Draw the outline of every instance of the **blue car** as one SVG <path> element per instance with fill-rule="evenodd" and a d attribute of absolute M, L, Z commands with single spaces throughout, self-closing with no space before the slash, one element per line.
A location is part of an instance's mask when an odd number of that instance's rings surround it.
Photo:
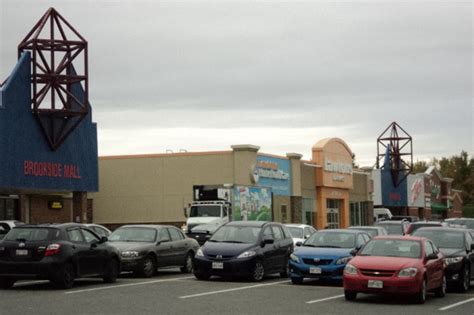
<path fill-rule="evenodd" d="M 293 284 L 299 284 L 303 283 L 304 278 L 311 278 L 316 279 L 342 281 L 342 276 L 344 268 L 348 261 L 353 257 L 351 253 L 354 249 L 360 249 L 366 242 L 370 240 L 370 235 L 363 231 L 342 229 L 336 229 L 334 230 L 325 230 L 319 231 L 306 240 L 303 244 L 298 243 L 294 251 L 290 256 L 289 263 L 291 280 Z"/>

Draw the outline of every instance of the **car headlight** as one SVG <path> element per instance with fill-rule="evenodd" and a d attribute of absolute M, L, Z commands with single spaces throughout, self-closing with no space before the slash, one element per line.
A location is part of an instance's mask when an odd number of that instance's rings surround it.
<path fill-rule="evenodd" d="M 300 260 L 298 256 L 292 253 L 293 254 L 289 254 L 291 255 L 289 256 L 291 260 L 297 263 L 300 263 Z"/>
<path fill-rule="evenodd" d="M 203 252 L 201 248 L 199 248 L 196 253 L 195 256 L 198 257 L 204 257 L 204 256 Z"/>
<path fill-rule="evenodd" d="M 338 259 L 335 264 L 338 265 L 346 264 L 353 258 L 350 256 L 346 257 L 343 257 Z"/>
<path fill-rule="evenodd" d="M 445 261 L 447 265 L 448 265 L 461 262 L 463 259 L 463 257 L 448 257 L 450 258 L 445 258 Z"/>
<path fill-rule="evenodd" d="M 356 275 L 358 272 L 357 268 L 354 266 L 348 263 L 345 267 L 344 269 L 344 273 L 352 275 Z"/>
<path fill-rule="evenodd" d="M 417 275 L 418 269 L 414 267 L 408 267 L 410 268 L 405 268 L 400 270 L 398 274 L 398 277 L 413 277 Z"/>
<path fill-rule="evenodd" d="M 242 258 L 246 258 L 251 257 L 256 255 L 256 252 L 254 251 L 246 251 L 242 253 L 237 257 L 238 259 Z"/>
<path fill-rule="evenodd" d="M 139 256 L 139 252 L 137 251 L 123 251 L 122 253 L 121 251 L 121 256 L 124 257 L 137 257 Z"/>

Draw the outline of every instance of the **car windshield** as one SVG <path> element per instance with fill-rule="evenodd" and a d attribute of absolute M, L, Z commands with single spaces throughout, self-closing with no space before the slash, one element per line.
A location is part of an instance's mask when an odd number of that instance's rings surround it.
<path fill-rule="evenodd" d="M 258 240 L 259 232 L 260 234 L 261 229 L 260 227 L 240 226 L 223 226 L 211 237 L 210 241 L 213 242 L 243 243 L 256 244 Z"/>
<path fill-rule="evenodd" d="M 378 233 L 377 229 L 371 228 L 366 228 L 360 227 L 362 228 L 356 227 L 351 227 L 350 229 L 354 230 L 358 230 L 363 231 L 369 234 L 373 237 L 377 236 L 378 234 Z"/>
<path fill-rule="evenodd" d="M 21 227 L 23 228 L 14 228 L 10 230 L 3 240 L 8 241 L 40 241 L 56 239 L 60 236 L 60 230 L 52 228 L 36 228 L 38 227 L 31 228 L 27 228 Z"/>
<path fill-rule="evenodd" d="M 378 223 L 377 225 L 382 227 L 386 229 L 388 235 L 403 235 L 403 229 L 401 224 L 390 224 Z"/>
<path fill-rule="evenodd" d="M 293 238 L 303 238 L 303 229 L 298 227 L 288 227 L 290 226 L 286 227 L 289 229 L 290 233 Z"/>
<path fill-rule="evenodd" d="M 320 231 L 322 232 L 317 232 L 310 237 L 310 238 L 305 241 L 304 246 L 319 247 L 342 248 L 355 248 L 355 234 L 351 233 L 337 232 L 332 232 Z"/>
<path fill-rule="evenodd" d="M 190 217 L 204 217 L 208 216 L 213 217 L 220 217 L 221 211 L 221 206 L 219 205 L 201 205 L 197 206 L 192 206 L 191 209 L 190 213 Z"/>
<path fill-rule="evenodd" d="M 154 228 L 138 227 L 126 227 L 124 228 L 120 228 L 113 232 L 108 238 L 109 241 L 114 241 L 135 242 L 156 242 L 157 232 Z"/>
<path fill-rule="evenodd" d="M 462 249 L 465 247 L 464 240 L 464 232 L 453 231 L 423 230 L 419 230 L 412 235 L 416 236 L 425 237 L 433 241 L 438 248 L 447 248 Z"/>
<path fill-rule="evenodd" d="M 474 219 L 470 220 L 458 219 L 450 219 L 445 221 L 449 223 L 450 224 L 455 224 L 462 225 L 466 226 L 466 228 L 474 230 Z"/>
<path fill-rule="evenodd" d="M 380 239 L 376 239 L 368 242 L 360 253 L 359 256 L 371 256 L 394 257 L 417 258 L 421 257 L 421 249 L 420 242 L 416 241 L 408 240 L 398 240 Z"/>

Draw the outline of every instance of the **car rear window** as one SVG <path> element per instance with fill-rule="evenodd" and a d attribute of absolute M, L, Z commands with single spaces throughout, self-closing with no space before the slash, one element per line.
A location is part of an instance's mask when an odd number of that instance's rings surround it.
<path fill-rule="evenodd" d="M 56 239 L 60 236 L 60 230 L 52 228 L 24 228 L 26 227 L 17 228 L 19 227 L 11 229 L 8 234 L 5 236 L 4 240 L 9 241 L 19 240 L 26 241 L 40 241 Z"/>
<path fill-rule="evenodd" d="M 387 232 L 387 234 L 392 235 L 403 235 L 403 228 L 401 224 L 389 224 L 377 223 L 377 225 L 383 227 Z"/>

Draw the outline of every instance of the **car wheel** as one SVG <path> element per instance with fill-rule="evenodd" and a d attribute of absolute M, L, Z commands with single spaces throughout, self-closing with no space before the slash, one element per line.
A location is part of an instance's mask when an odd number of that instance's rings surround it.
<path fill-rule="evenodd" d="M 71 262 L 70 264 L 69 262 L 63 265 L 59 270 L 53 282 L 57 287 L 64 289 L 68 289 L 72 287 L 74 283 L 75 273 L 74 267 Z"/>
<path fill-rule="evenodd" d="M 427 286 L 427 281 L 425 277 L 423 280 L 421 289 L 419 293 L 417 293 L 415 299 L 416 303 L 420 304 L 424 304 L 426 300 Z"/>
<path fill-rule="evenodd" d="M 304 278 L 300 277 L 291 277 L 291 282 L 294 284 L 302 284 L 304 280 Z"/>
<path fill-rule="evenodd" d="M 193 271 L 193 256 L 191 252 L 189 252 L 186 256 L 185 261 L 183 267 L 180 268 L 181 272 L 186 273 L 192 273 Z"/>
<path fill-rule="evenodd" d="M 447 282 L 446 277 L 443 273 L 443 276 L 442 283 L 440 287 L 436 289 L 435 294 L 436 297 L 444 297 L 446 294 Z"/>
<path fill-rule="evenodd" d="M 287 260 L 283 271 L 280 273 L 280 277 L 284 278 L 288 278 L 289 274 L 290 274 L 289 265 L 289 261 Z"/>
<path fill-rule="evenodd" d="M 357 296 L 357 292 L 355 291 L 348 290 L 344 290 L 344 296 L 347 301 L 351 301 L 355 300 Z"/>
<path fill-rule="evenodd" d="M 469 290 L 470 284 L 470 273 L 469 266 L 466 264 L 465 264 L 460 274 L 459 291 L 461 292 L 465 292 Z"/>
<path fill-rule="evenodd" d="M 252 280 L 257 282 L 262 280 L 264 278 L 265 272 L 264 266 L 262 261 L 259 261 L 257 260 L 250 276 Z"/>
<path fill-rule="evenodd" d="M 118 259 L 112 258 L 109 262 L 107 266 L 103 277 L 103 281 L 106 283 L 112 283 L 116 282 L 116 280 L 120 272 L 119 268 L 119 264 L 117 260 Z"/>
<path fill-rule="evenodd" d="M 0 278 L 0 288 L 3 289 L 8 289 L 12 287 L 16 281 L 16 279 L 4 278 Z"/>
<path fill-rule="evenodd" d="M 146 256 L 143 260 L 141 266 L 140 275 L 146 278 L 148 278 L 154 276 L 157 270 L 157 264 L 155 258 L 151 256 Z"/>
<path fill-rule="evenodd" d="M 204 273 L 194 272 L 194 276 L 199 280 L 208 280 L 210 277 L 210 275 L 206 273 Z"/>

